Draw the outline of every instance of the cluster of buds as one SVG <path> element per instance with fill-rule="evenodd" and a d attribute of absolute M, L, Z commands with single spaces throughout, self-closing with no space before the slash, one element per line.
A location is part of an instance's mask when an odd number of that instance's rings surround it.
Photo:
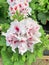
<path fill-rule="evenodd" d="M 31 8 L 29 6 L 29 2 L 32 0 L 7 0 L 7 1 L 9 5 L 9 16 L 12 18 L 13 15 L 16 14 L 16 10 L 17 11 L 23 15 L 25 16 L 23 17 L 27 17 L 29 13 L 30 16 L 31 14 Z"/>
<path fill-rule="evenodd" d="M 28 51 L 33 52 L 34 44 L 41 42 L 40 39 L 41 33 L 39 32 L 40 26 L 36 23 L 38 22 L 36 22 L 30 18 L 26 18 L 28 19 L 24 19 L 19 22 L 20 21 L 15 20 L 15 21 L 11 23 L 10 27 L 7 31 L 7 33 L 2 33 L 2 35 L 6 36 L 6 43 L 8 47 L 9 45 L 12 49 L 12 51 L 16 52 L 15 49 L 18 48 L 19 52 L 19 54 L 23 55 L 24 53 Z"/>

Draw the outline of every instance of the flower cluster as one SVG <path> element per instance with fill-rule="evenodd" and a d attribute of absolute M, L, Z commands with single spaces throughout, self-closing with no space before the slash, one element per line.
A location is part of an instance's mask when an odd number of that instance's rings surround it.
<path fill-rule="evenodd" d="M 7 31 L 7 33 L 4 33 L 2 34 L 6 36 L 6 40 L 7 46 L 13 47 L 12 48 L 12 49 L 15 53 L 15 49 L 18 48 L 19 52 L 19 54 L 23 55 L 24 53 L 28 51 L 33 52 L 34 43 L 35 44 L 41 42 L 40 39 L 41 33 L 39 32 L 40 26 L 36 23 L 38 22 L 36 22 L 30 18 L 25 18 L 27 19 L 24 19 L 21 21 L 20 22 L 16 20 L 15 21 L 11 23 L 10 27 Z"/>
<path fill-rule="evenodd" d="M 17 11 L 22 14 L 23 14 L 25 18 L 28 14 L 31 15 L 31 8 L 29 6 L 29 2 L 32 0 L 7 0 L 7 1 L 9 5 L 9 15 L 10 17 L 14 15 L 16 12 Z"/>

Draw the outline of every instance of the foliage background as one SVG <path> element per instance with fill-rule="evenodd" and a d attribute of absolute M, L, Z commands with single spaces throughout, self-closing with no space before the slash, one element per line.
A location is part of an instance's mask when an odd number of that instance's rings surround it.
<path fill-rule="evenodd" d="M 45 25 L 47 22 L 48 20 L 49 22 L 49 0 L 32 0 L 30 4 L 30 6 L 32 9 L 32 15 L 29 17 L 31 17 L 35 20 L 39 21 L 43 24 Z M 1 20 L 2 17 L 6 19 L 7 18 L 8 19 L 9 18 L 8 13 L 8 5 L 6 1 L 7 0 L 0 0 L 0 22 L 3 23 L 2 19 L 3 20 L 2 18 Z M 5 20 L 4 20 L 5 22 L 7 21 Z"/>
<path fill-rule="evenodd" d="M 47 22 L 48 20 L 49 22 L 49 0 L 32 0 L 32 3 L 31 1 L 30 5 L 32 9 L 32 18 L 36 20 L 41 21 L 41 23 L 45 25 Z"/>

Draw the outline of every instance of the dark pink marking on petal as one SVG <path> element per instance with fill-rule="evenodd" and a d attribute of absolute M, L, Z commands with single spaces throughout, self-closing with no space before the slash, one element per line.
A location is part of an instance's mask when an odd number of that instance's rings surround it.
<path fill-rule="evenodd" d="M 25 6 L 27 6 L 27 3 L 25 3 Z"/>
<path fill-rule="evenodd" d="M 14 9 L 17 10 L 17 6 L 16 5 Z"/>
<path fill-rule="evenodd" d="M 20 5 L 19 3 L 19 7 L 22 7 L 21 3 Z"/>
<path fill-rule="evenodd" d="M 11 6 L 10 8 L 11 12 L 13 9 Z"/>
<path fill-rule="evenodd" d="M 12 12 L 12 14 L 15 14 L 15 12 Z"/>
<path fill-rule="evenodd" d="M 13 42 L 15 43 L 14 44 L 17 42 L 20 42 L 17 40 Z"/>
<path fill-rule="evenodd" d="M 10 1 L 13 2 L 13 0 Z"/>
<path fill-rule="evenodd" d="M 30 37 L 29 40 L 32 40 L 32 37 Z"/>
<path fill-rule="evenodd" d="M 16 25 L 15 29 L 18 33 L 19 31 L 19 29 Z"/>
<path fill-rule="evenodd" d="M 24 9 L 25 8 L 21 9 L 24 10 Z"/>
<path fill-rule="evenodd" d="M 23 40 L 19 41 L 22 42 L 26 42 Z"/>

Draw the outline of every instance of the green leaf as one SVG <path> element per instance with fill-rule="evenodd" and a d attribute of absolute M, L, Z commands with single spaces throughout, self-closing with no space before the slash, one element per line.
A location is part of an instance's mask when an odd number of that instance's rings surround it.
<path fill-rule="evenodd" d="M 10 57 L 11 57 L 7 51 L 4 51 L 2 48 L 1 53 L 1 54 L 3 62 L 4 65 L 13 65 L 13 64 L 10 59 Z"/>
<path fill-rule="evenodd" d="M 41 26 L 39 31 L 41 32 L 42 38 L 45 34 L 46 36 L 46 34 L 42 26 Z"/>
<path fill-rule="evenodd" d="M 26 59 L 26 57 L 25 53 L 22 57 L 22 59 L 25 63 Z"/>
<path fill-rule="evenodd" d="M 37 56 L 40 58 L 44 57 L 43 56 L 43 47 L 41 50 L 41 47 L 37 53 Z"/>
<path fill-rule="evenodd" d="M 46 0 L 41 0 L 37 1 L 39 2 L 41 6 L 44 5 L 44 1 Z"/>
<path fill-rule="evenodd" d="M 6 44 L 5 37 L 0 37 L 0 46 L 6 46 Z"/>
<path fill-rule="evenodd" d="M 38 12 L 38 19 L 42 21 L 40 22 L 45 25 L 47 20 L 47 18 L 45 14 L 40 12 L 39 14 Z"/>
<path fill-rule="evenodd" d="M 5 2 L 1 2 L 0 5 L 0 18 L 7 18 L 8 16 L 8 5 L 6 1 Z M 1 0 L 1 1 L 2 1 L 3 0 Z"/>
<path fill-rule="evenodd" d="M 23 62 L 19 60 L 20 61 L 14 62 L 14 65 L 24 65 L 24 63 Z"/>
<path fill-rule="evenodd" d="M 17 11 L 16 10 L 16 14 L 12 16 L 13 20 L 18 19 L 16 20 L 20 21 L 25 18 L 24 17 L 24 16 Z"/>
<path fill-rule="evenodd" d="M 49 13 L 45 15 L 47 16 L 47 21 L 49 21 Z"/>
<path fill-rule="evenodd" d="M 15 62 L 14 65 L 20 65 L 20 63 L 19 62 Z"/>
<path fill-rule="evenodd" d="M 6 1 L 4 0 L 0 0 L 0 3 L 4 3 Z"/>
<path fill-rule="evenodd" d="M 47 7 L 49 11 L 49 4 Z"/>
<path fill-rule="evenodd" d="M 18 53 L 13 53 L 12 59 L 11 57 L 12 62 L 18 61 Z"/>
<path fill-rule="evenodd" d="M 7 23 L 3 23 L 5 24 L 1 24 L 2 28 L 2 31 L 6 32 L 8 29 L 10 25 Z"/>
<path fill-rule="evenodd" d="M 8 24 L 12 21 L 9 19 L 5 19 L 5 18 L 1 16 L 0 19 L 0 26 L 1 24 L 4 25 L 4 23 L 8 25 L 10 25 Z"/>
<path fill-rule="evenodd" d="M 33 53 L 35 52 L 32 53 L 28 51 L 26 54 L 27 58 L 26 59 L 26 63 L 27 65 L 31 65 L 32 63 L 33 62 L 34 62 L 36 58 L 36 54 Z"/>
<path fill-rule="evenodd" d="M 19 56 L 17 61 L 14 62 L 14 65 L 24 65 L 26 63 L 22 60 L 22 56 L 18 54 L 18 56 Z"/>

